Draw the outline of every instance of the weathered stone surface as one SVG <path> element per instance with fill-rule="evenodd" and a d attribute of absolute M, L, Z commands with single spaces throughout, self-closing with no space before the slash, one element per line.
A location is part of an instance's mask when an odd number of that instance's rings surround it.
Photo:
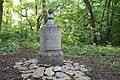
<path fill-rule="evenodd" d="M 47 51 L 49 52 L 41 53 L 39 55 L 39 64 L 47 64 L 52 66 L 61 65 L 59 66 L 63 65 L 63 53 L 60 51 L 61 52 L 57 51 Z"/>
<path fill-rule="evenodd" d="M 35 59 L 32 59 L 25 61 L 25 63 L 35 63 L 39 62 Z"/>
<path fill-rule="evenodd" d="M 75 70 L 75 68 L 71 65 L 73 64 L 68 63 L 67 64 L 62 66 L 62 71 L 65 72 L 68 70 Z"/>
<path fill-rule="evenodd" d="M 24 79 L 29 78 L 30 75 L 31 77 L 31 73 L 26 73 L 28 74 L 21 74 L 21 77 Z"/>
<path fill-rule="evenodd" d="M 44 76 L 43 75 L 42 80 L 56 80 L 56 77 L 52 77 Z"/>
<path fill-rule="evenodd" d="M 18 72 L 21 72 L 21 75 L 23 79 L 28 80 L 37 80 L 35 79 L 44 80 L 92 80 L 87 76 L 85 76 L 84 72 L 88 71 L 87 70 L 84 65 L 80 65 L 79 63 L 75 63 L 69 60 L 63 61 L 66 63 L 62 66 L 58 66 L 60 65 L 54 66 L 39 67 L 37 66 L 37 62 L 31 63 L 32 62 L 28 60 L 26 61 L 22 61 L 22 63 L 19 63 L 19 62 L 14 65 L 15 67 L 16 65 L 19 66 L 14 68 L 16 68 L 20 71 Z M 30 63 L 30 66 L 25 65 L 28 63 Z M 39 68 L 36 69 L 36 66 Z M 78 68 L 80 69 L 75 69 Z M 67 61 L 69 62 L 66 62 Z"/>
<path fill-rule="evenodd" d="M 73 80 L 69 78 L 71 77 L 66 77 L 64 78 L 58 78 L 54 80 Z"/>
<path fill-rule="evenodd" d="M 74 76 L 72 77 L 77 78 L 78 78 L 85 75 L 84 73 L 80 71 L 76 71 Z"/>
<path fill-rule="evenodd" d="M 32 73 L 36 70 L 35 69 L 31 69 L 31 70 L 24 71 L 20 71 L 20 72 L 25 74 L 28 73 Z"/>
<path fill-rule="evenodd" d="M 24 63 L 22 62 L 16 62 L 15 65 L 22 65 Z"/>
<path fill-rule="evenodd" d="M 68 70 L 64 73 L 66 73 L 71 76 L 74 76 L 76 73 L 76 71 Z"/>
<path fill-rule="evenodd" d="M 66 63 L 65 65 L 70 68 L 74 68 L 72 64 L 70 63 Z"/>
<path fill-rule="evenodd" d="M 67 60 L 63 60 L 63 63 L 67 63 Z"/>
<path fill-rule="evenodd" d="M 19 66 L 18 69 L 22 71 L 27 71 L 28 69 L 28 67 L 24 66 Z"/>
<path fill-rule="evenodd" d="M 45 69 L 45 74 L 50 77 L 54 75 L 53 67 L 50 67 Z"/>
<path fill-rule="evenodd" d="M 62 72 L 56 72 L 55 75 L 57 78 L 65 78 L 68 77 L 66 78 L 70 77 L 66 74 Z"/>
<path fill-rule="evenodd" d="M 21 66 L 19 65 L 14 65 L 13 68 L 17 68 Z"/>
<path fill-rule="evenodd" d="M 74 66 L 77 67 L 79 66 L 79 63 L 73 63 Z"/>
<path fill-rule="evenodd" d="M 31 64 L 29 67 L 29 69 L 34 69 L 38 68 L 37 64 L 33 63 L 35 64 Z"/>
<path fill-rule="evenodd" d="M 16 68 L 20 67 L 23 63 L 24 62 L 16 62 L 14 66 L 12 67 Z"/>
<path fill-rule="evenodd" d="M 76 80 L 91 80 L 89 77 L 85 76 L 80 76 L 77 78 L 73 78 Z"/>
<path fill-rule="evenodd" d="M 31 79 L 25 79 L 28 80 L 33 80 Z"/>
<path fill-rule="evenodd" d="M 46 25 L 43 26 L 40 30 L 40 35 L 41 33 L 40 38 L 40 46 L 39 61 L 38 59 L 39 63 L 40 64 L 47 64 L 53 66 L 59 65 L 63 65 L 63 54 L 61 50 L 61 32 L 60 27 L 57 26 L 54 22 L 54 18 L 53 14 L 48 13 L 50 14 L 48 16 L 48 20 L 46 24 Z"/>
<path fill-rule="evenodd" d="M 32 75 L 34 78 L 39 78 L 43 76 L 44 74 L 45 67 L 38 67 L 34 72 Z"/>
<path fill-rule="evenodd" d="M 54 69 L 55 72 L 62 71 L 62 67 L 60 66 L 55 66 Z"/>
<path fill-rule="evenodd" d="M 73 64 L 72 63 L 74 62 L 69 59 L 67 61 L 67 63 Z"/>
<path fill-rule="evenodd" d="M 59 27 L 55 26 L 48 26 L 50 25 L 46 26 L 46 35 L 47 33 L 46 38 L 46 50 L 49 50 L 47 51 L 52 50 L 61 50 L 61 32 Z"/>
<path fill-rule="evenodd" d="M 85 68 L 85 65 L 80 65 L 81 68 Z"/>
<path fill-rule="evenodd" d="M 83 68 L 79 67 L 79 68 L 82 72 L 86 72 L 89 71 L 85 68 Z"/>
<path fill-rule="evenodd" d="M 73 67 L 74 66 L 76 70 L 78 70 L 80 66 L 79 63 L 73 63 Z"/>

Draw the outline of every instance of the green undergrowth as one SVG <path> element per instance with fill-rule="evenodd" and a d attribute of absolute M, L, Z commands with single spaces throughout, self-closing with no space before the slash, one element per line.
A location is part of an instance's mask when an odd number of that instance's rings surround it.
<path fill-rule="evenodd" d="M 19 43 L 17 42 L 8 41 L 6 42 L 0 42 L 0 54 L 5 54 L 18 53 L 19 52 L 21 47 Z"/>
<path fill-rule="evenodd" d="M 119 69 L 120 69 L 120 63 L 117 61 L 112 62 L 107 59 L 107 57 L 113 56 L 116 57 L 120 57 L 120 48 L 119 46 L 117 47 L 109 45 L 105 46 L 101 46 L 97 45 L 98 46 L 92 45 L 81 44 L 77 45 L 79 44 L 71 45 L 66 45 L 65 43 L 63 44 L 62 45 L 62 50 L 65 56 L 68 56 L 69 58 L 72 57 L 70 58 L 75 57 L 73 58 L 78 57 L 80 57 L 84 59 L 86 59 L 84 58 L 88 59 L 92 56 L 101 57 L 99 56 L 105 57 L 105 60 L 103 60 L 99 61 L 99 64 L 104 64 L 110 67 L 110 68 Z M 19 52 L 23 46 L 29 49 L 34 53 L 35 53 L 39 52 L 40 48 L 39 35 L 37 38 L 37 36 L 35 37 L 34 35 L 30 35 L 26 38 L 23 37 L 22 39 L 17 33 L 17 36 L 12 34 L 9 34 L 9 36 L 5 35 L 4 37 L 3 35 L 1 40 L 0 38 L 0 54 L 10 54 L 19 53 Z M 91 69 L 90 68 L 88 73 L 87 71 L 88 74 L 91 73 Z"/>
<path fill-rule="evenodd" d="M 12 32 L 8 30 L 9 31 L 5 31 L 0 34 L 0 54 L 6 54 L 19 52 L 21 47 L 23 46 L 29 49 L 34 52 L 38 52 L 40 49 L 40 40 L 39 36 L 40 38 L 39 32 L 35 32 L 33 31 L 31 32 L 27 31 L 29 32 L 24 32 L 14 31 Z M 103 46 L 99 46 L 82 44 L 78 43 L 75 44 L 69 43 L 69 46 L 67 42 L 66 44 L 64 39 L 62 39 L 62 51 L 63 51 L 65 55 L 74 56 L 89 55 L 104 56 L 108 56 L 112 55 L 116 56 L 120 56 L 120 46 L 116 47 L 110 46 L 112 45 Z"/>
<path fill-rule="evenodd" d="M 114 47 L 110 45 L 106 46 L 101 46 L 87 45 L 83 45 L 71 46 L 63 45 L 62 47 L 62 51 L 66 54 L 64 55 L 74 56 L 87 55 L 91 55 L 95 56 L 93 55 L 100 56 L 109 56 L 113 55 L 116 56 L 120 56 L 120 47 Z"/>

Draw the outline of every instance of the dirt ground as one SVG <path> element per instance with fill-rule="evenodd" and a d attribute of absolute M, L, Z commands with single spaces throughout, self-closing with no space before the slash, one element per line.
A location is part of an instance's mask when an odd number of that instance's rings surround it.
<path fill-rule="evenodd" d="M 69 58 L 76 62 L 80 62 L 78 63 L 83 64 L 91 69 L 92 69 L 91 72 L 88 73 L 88 76 L 93 80 L 120 80 L 120 69 L 118 68 L 114 69 L 116 68 L 110 68 L 109 65 L 101 64 L 99 63 L 105 59 L 105 58 L 101 57 L 85 56 L 84 58 L 83 56 L 81 57 L 74 58 L 72 57 L 73 58 L 67 57 L 64 58 L 67 59 Z M 28 59 L 32 58 L 36 58 L 37 56 L 37 54 L 32 54 L 28 49 L 24 48 L 22 48 L 20 52 L 20 53 L 9 55 L 11 54 L 7 55 L 0 55 L 0 80 L 22 80 L 22 79 L 19 72 L 15 69 L 13 67 L 14 63 L 23 58 Z M 119 57 L 110 56 L 106 58 L 111 61 L 113 61 L 113 62 L 117 60 L 118 62 L 120 59 Z"/>

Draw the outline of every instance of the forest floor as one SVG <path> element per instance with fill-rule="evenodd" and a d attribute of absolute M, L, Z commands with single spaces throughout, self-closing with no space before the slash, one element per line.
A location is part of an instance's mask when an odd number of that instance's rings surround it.
<path fill-rule="evenodd" d="M 117 67 L 117 68 L 113 66 L 113 67 L 109 64 L 111 63 L 115 63 L 113 62 L 118 61 L 119 63 L 120 59 L 119 57 L 111 56 L 104 57 L 102 56 L 103 57 L 99 56 L 85 56 L 75 57 L 71 57 L 65 56 L 65 59 L 70 59 L 74 61 L 75 62 L 79 62 L 79 63 L 84 65 L 88 67 L 89 72 L 85 73 L 93 80 L 120 80 L 120 67 Z M 20 78 L 20 72 L 19 74 L 18 70 L 14 69 L 13 66 L 15 63 L 16 62 L 21 59 L 23 58 L 28 59 L 32 59 L 37 57 L 37 54 L 33 54 L 30 50 L 26 48 L 22 48 L 20 52 L 21 53 L 12 54 L 4 55 L 0 55 L 0 80 L 22 80 L 21 76 Z"/>

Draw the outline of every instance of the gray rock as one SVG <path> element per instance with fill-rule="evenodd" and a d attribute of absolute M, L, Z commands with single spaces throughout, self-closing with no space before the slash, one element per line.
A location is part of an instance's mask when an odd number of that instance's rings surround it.
<path fill-rule="evenodd" d="M 32 73 L 36 70 L 35 69 L 31 69 L 31 70 L 24 71 L 20 71 L 20 72 L 25 74 L 28 73 Z"/>
<path fill-rule="evenodd" d="M 50 67 L 45 69 L 45 74 L 50 77 L 54 75 L 53 67 Z"/>
<path fill-rule="evenodd" d="M 84 80 L 92 80 L 87 76 L 86 77 L 85 75 Z"/>
<path fill-rule="evenodd" d="M 29 69 L 34 69 L 38 68 L 37 64 L 33 63 L 35 64 L 31 64 L 29 67 Z"/>
<path fill-rule="evenodd" d="M 56 80 L 56 77 L 52 77 L 44 76 L 43 75 L 42 80 Z"/>
<path fill-rule="evenodd" d="M 13 66 L 13 68 L 17 68 L 21 66 L 22 65 L 17 65 L 17 64 Z"/>
<path fill-rule="evenodd" d="M 74 66 L 76 70 L 78 70 L 80 66 L 79 67 L 79 63 L 73 63 L 73 67 Z"/>
<path fill-rule="evenodd" d="M 24 66 L 19 66 L 18 69 L 22 71 L 27 71 L 28 69 L 28 67 Z"/>
<path fill-rule="evenodd" d="M 57 78 L 67 78 L 70 77 L 66 74 L 62 72 L 56 72 L 55 75 Z"/>
<path fill-rule="evenodd" d="M 79 66 L 79 63 L 73 63 L 74 66 L 77 67 Z"/>
<path fill-rule="evenodd" d="M 25 63 L 35 63 L 39 62 L 35 59 L 32 59 L 25 61 Z"/>
<path fill-rule="evenodd" d="M 55 72 L 62 71 L 62 67 L 60 66 L 55 66 L 54 69 Z"/>
<path fill-rule="evenodd" d="M 63 60 L 63 63 L 67 63 L 67 60 Z"/>
<path fill-rule="evenodd" d="M 76 71 L 74 76 L 72 77 L 77 78 L 78 78 L 85 75 L 84 73 L 80 71 Z"/>
<path fill-rule="evenodd" d="M 24 63 L 22 62 L 16 62 L 15 65 L 22 65 Z"/>
<path fill-rule="evenodd" d="M 22 64 L 23 66 L 23 62 L 16 62 L 14 66 L 13 67 L 13 68 L 17 68 L 21 66 Z"/>
<path fill-rule="evenodd" d="M 81 68 L 85 68 L 85 65 L 80 65 Z"/>
<path fill-rule="evenodd" d="M 72 67 L 74 66 L 70 63 L 63 63 L 66 65 L 70 67 Z"/>
<path fill-rule="evenodd" d="M 71 65 L 73 64 L 65 64 L 67 65 L 63 65 L 62 68 L 62 72 L 66 72 L 68 70 L 75 70 L 75 68 Z"/>
<path fill-rule="evenodd" d="M 62 67 L 62 72 L 67 72 L 65 71 L 69 70 L 68 66 L 64 65 Z"/>
<path fill-rule="evenodd" d="M 71 77 L 66 77 L 64 78 L 58 78 L 54 80 L 73 80 L 69 78 Z"/>
<path fill-rule="evenodd" d="M 31 79 L 25 79 L 28 80 L 33 80 Z"/>
<path fill-rule="evenodd" d="M 73 64 L 72 63 L 74 62 L 69 59 L 67 61 L 67 63 Z"/>
<path fill-rule="evenodd" d="M 89 77 L 85 76 L 80 76 L 77 78 L 73 78 L 76 80 L 91 80 Z"/>
<path fill-rule="evenodd" d="M 32 76 L 35 78 L 39 78 L 43 76 L 44 74 L 45 67 L 39 67 L 33 72 Z"/>
<path fill-rule="evenodd" d="M 31 73 L 27 73 L 29 74 L 21 74 L 21 77 L 24 79 L 29 78 L 31 75 Z"/>
<path fill-rule="evenodd" d="M 76 71 L 68 70 L 64 73 L 66 73 L 71 76 L 74 76 L 76 73 Z"/>
<path fill-rule="evenodd" d="M 83 68 L 79 67 L 79 68 L 82 72 L 86 72 L 89 71 L 85 68 Z"/>

